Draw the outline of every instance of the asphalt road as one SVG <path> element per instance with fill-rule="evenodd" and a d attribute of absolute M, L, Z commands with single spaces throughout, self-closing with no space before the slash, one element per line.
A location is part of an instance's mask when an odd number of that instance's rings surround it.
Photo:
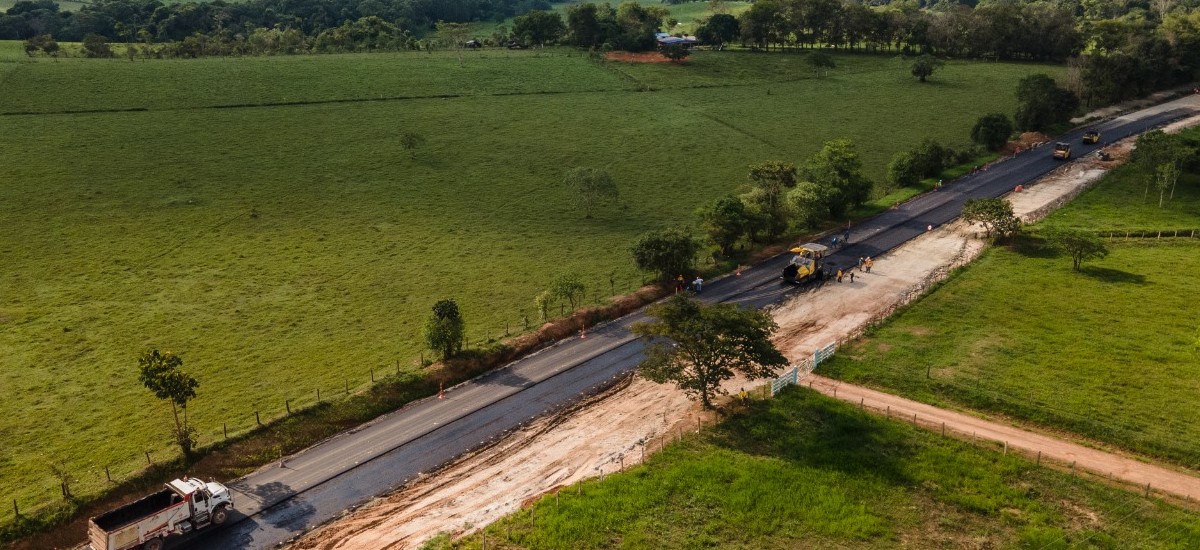
<path fill-rule="evenodd" d="M 628 374 L 641 359 L 642 343 L 631 335 L 629 325 L 646 319 L 640 312 L 589 331 L 586 339 L 569 339 L 476 379 L 447 390 L 445 399 L 428 398 L 410 405 L 233 482 L 235 511 L 229 524 L 220 529 L 182 538 L 169 547 L 228 549 L 272 548 L 381 494 L 385 494 L 539 416 L 560 410 L 589 394 L 601 390 Z M 927 230 L 956 219 L 966 199 L 1001 196 L 1019 184 L 1027 184 L 1064 163 L 1051 159 L 1050 143 L 953 182 L 852 227 L 850 244 L 830 255 L 830 263 L 849 266 L 862 256 L 876 257 Z M 780 273 L 790 258 L 786 254 L 758 264 L 738 275 L 717 280 L 706 286 L 700 297 L 710 302 L 733 302 L 759 307 L 781 301 L 797 289 L 781 284 Z M 1078 131 L 1059 138 L 1072 144 L 1073 156 L 1080 156 L 1119 139 L 1195 113 L 1191 108 L 1151 109 L 1096 125 L 1102 133 L 1102 144 L 1084 146 Z"/>

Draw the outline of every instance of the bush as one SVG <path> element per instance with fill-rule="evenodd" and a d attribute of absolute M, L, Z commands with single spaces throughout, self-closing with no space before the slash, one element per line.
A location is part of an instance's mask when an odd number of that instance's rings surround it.
<path fill-rule="evenodd" d="M 994 113 L 982 116 L 971 130 L 971 137 L 972 141 L 993 151 L 998 150 L 1006 144 L 1013 131 L 1013 124 L 1005 114 Z"/>

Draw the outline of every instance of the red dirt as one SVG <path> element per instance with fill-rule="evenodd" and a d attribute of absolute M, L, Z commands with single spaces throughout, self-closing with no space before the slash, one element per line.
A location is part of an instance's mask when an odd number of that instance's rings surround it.
<path fill-rule="evenodd" d="M 672 61 L 659 52 L 646 52 L 638 53 L 619 51 L 605 53 L 605 58 L 610 61 L 619 61 L 633 63 L 671 63 Z"/>

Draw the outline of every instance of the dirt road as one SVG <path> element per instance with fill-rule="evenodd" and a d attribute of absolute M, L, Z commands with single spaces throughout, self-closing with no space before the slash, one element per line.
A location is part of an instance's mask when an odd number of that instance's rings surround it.
<path fill-rule="evenodd" d="M 378 500 L 308 534 L 292 545 L 292 549 L 414 548 L 439 533 L 465 534 L 519 508 L 524 501 L 565 485 L 639 462 L 643 452 L 657 449 L 664 435 L 695 428 L 700 411 L 675 388 L 636 380 L 568 414 L 540 420 L 489 448 L 466 458 L 397 493 Z M 959 222 L 932 231 L 877 259 L 872 273 L 856 277 L 855 283 L 827 284 L 819 291 L 801 294 L 771 312 L 778 323 L 777 346 L 789 357 L 798 362 L 820 346 L 854 337 L 871 322 L 883 317 L 914 298 L 956 266 L 971 260 L 983 249 L 973 228 Z M 949 429 L 995 439 L 1055 459 L 1133 482 L 1200 498 L 1200 479 L 971 416 L 945 411 L 878 392 L 841 384 L 836 396 L 886 410 L 890 407 L 929 424 L 946 422 Z M 1112 164 L 1089 160 L 1075 163 L 1010 197 L 1015 212 L 1028 220 L 1039 218 L 1098 179 Z M 814 387 L 834 391 L 826 379 L 814 378 Z M 1118 159 L 1128 153 L 1128 144 L 1115 146 Z M 745 383 L 734 381 L 726 387 L 734 392 Z"/>
<path fill-rule="evenodd" d="M 1041 461 L 1053 461 L 1141 487 L 1148 486 L 1157 493 L 1166 493 L 1185 499 L 1200 499 L 1200 478 L 1178 471 L 1073 443 L 1051 436 L 961 413 L 950 411 L 889 394 L 829 379 L 812 374 L 807 381 L 813 389 L 845 401 L 857 404 L 895 419 L 912 422 L 936 430 L 945 429 L 970 438 L 1001 443 L 1010 452 L 1020 452 Z"/>

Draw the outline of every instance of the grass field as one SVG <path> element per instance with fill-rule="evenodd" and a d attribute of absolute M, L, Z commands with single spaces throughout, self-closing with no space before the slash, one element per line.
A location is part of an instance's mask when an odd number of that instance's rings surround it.
<path fill-rule="evenodd" d="M 889 58 L 838 56 L 846 70 L 818 81 L 786 68 L 801 56 L 699 52 L 688 65 L 620 66 L 594 64 L 573 51 L 470 53 L 463 68 L 450 52 L 163 61 L 8 58 L 16 43 L 1 44 L 0 111 L 42 114 L 0 116 L 0 220 L 0 262 L 7 267 L 0 279 L 0 444 L 0 488 L 30 510 L 57 490 L 45 462 L 62 457 L 77 476 L 77 493 L 99 490 L 105 464 L 119 477 L 139 467 L 144 449 L 166 456 L 168 411 L 136 383 L 136 356 L 150 346 L 180 352 L 202 385 L 190 410 L 204 441 L 253 426 L 256 409 L 269 417 L 283 413 L 285 398 L 302 403 L 367 381 L 370 369 L 412 368 L 420 354 L 419 327 L 435 299 L 453 296 L 463 308 L 472 342 L 522 330 L 524 314 L 536 325 L 533 299 L 556 273 L 574 269 L 585 277 L 589 300 L 640 285 L 626 247 L 646 229 L 691 222 L 697 205 L 742 188 L 747 165 L 771 159 L 802 160 L 830 137 L 849 137 L 859 144 L 869 175 L 879 178 L 890 155 L 930 136 L 958 146 L 980 114 L 1014 108 L 1009 90 L 1022 75 L 1056 68 L 1014 64 L 951 64 L 928 85 L 919 85 Z M 560 183 L 564 170 L 577 165 L 607 166 L 621 187 L 623 207 L 605 207 L 588 221 L 575 211 Z M 407 130 L 428 138 L 412 157 L 396 141 Z M 68 111 L 144 109 L 144 111 L 53 114 Z"/>
<path fill-rule="evenodd" d="M 927 296 L 848 347 L 823 369 L 829 376 L 888 389 L 926 401 L 996 411 L 1167 459 L 1200 469 L 1200 430 L 1192 404 L 1200 397 L 1200 318 L 1192 305 L 1200 299 L 1200 288 L 1193 274 L 1200 272 L 1200 241 L 1110 240 L 1111 255 L 1103 260 L 1085 262 L 1083 273 L 1072 272 L 1068 258 L 1049 256 L 1029 244 L 993 249 Z M 1191 174 L 1181 183 L 1176 200 L 1164 209 L 1141 204 L 1142 184 L 1132 170 L 1121 169 L 1035 228 L 1067 226 L 1097 230 L 1195 228 L 1200 210 L 1200 184 Z"/>
<path fill-rule="evenodd" d="M 824 548 L 1008 548 L 1048 549 L 1129 548 L 1190 548 L 1200 544 L 1200 516 L 1127 492 L 1033 465 L 1030 461 L 943 438 L 935 433 L 879 418 L 803 388 L 792 388 L 770 402 L 756 402 L 750 412 L 734 416 L 699 438 L 691 437 L 651 457 L 646 465 L 575 487 L 564 488 L 557 500 L 552 495 L 460 542 L 453 548 L 481 548 L 487 536 L 487 548 L 719 548 L 742 549 Z M 446 538 L 430 543 L 426 548 L 451 548 Z"/>

